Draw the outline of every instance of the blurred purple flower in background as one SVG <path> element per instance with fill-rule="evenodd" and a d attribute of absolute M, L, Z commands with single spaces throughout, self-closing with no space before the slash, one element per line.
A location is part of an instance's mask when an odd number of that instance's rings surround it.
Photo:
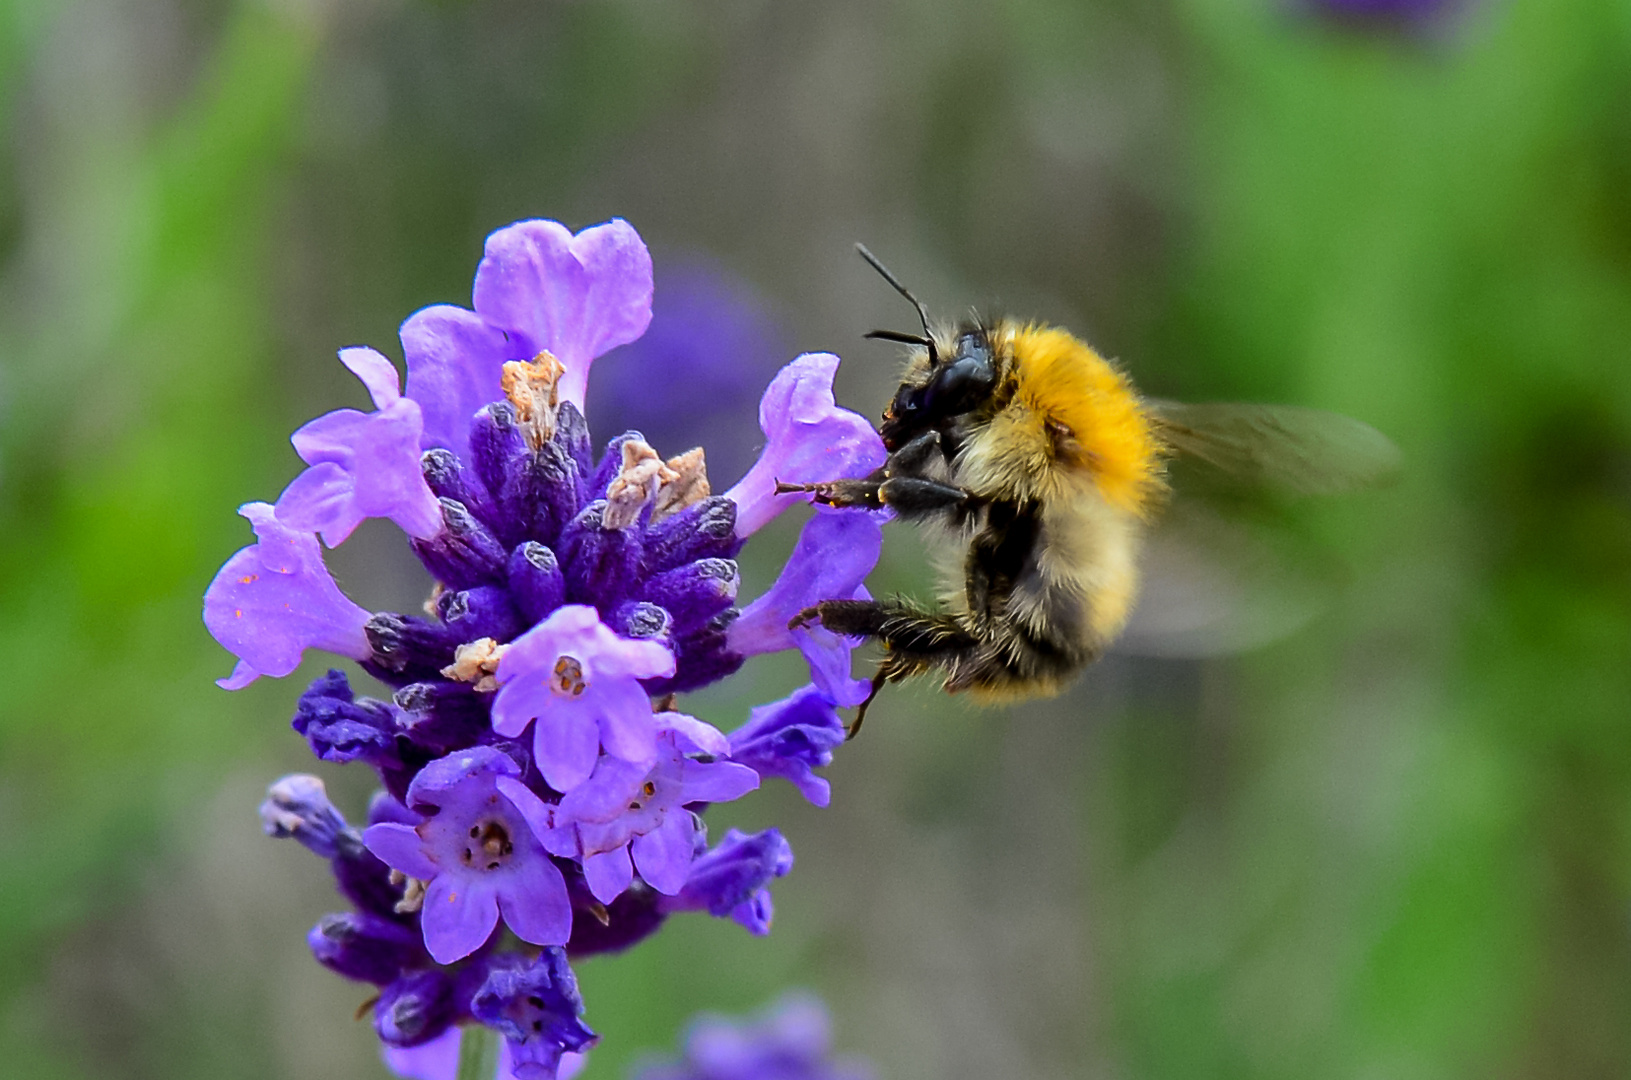
<path fill-rule="evenodd" d="M 484 1025 L 506 1036 L 501 1070 L 521 1080 L 547 1078 L 594 1042 L 567 958 L 628 948 L 678 912 L 705 911 L 763 935 L 771 924 L 770 883 L 792 869 L 792 851 L 778 830 L 730 834 L 710 850 L 701 813 L 781 775 L 822 806 L 830 789 L 812 770 L 827 764 L 844 731 L 835 707 L 855 702 L 848 641 L 785 629 L 790 614 L 815 599 L 857 595 L 878 556 L 879 515 L 820 512 L 805 529 L 783 578 L 745 612 L 737 610 L 737 554 L 749 534 L 803 496 L 774 494 L 772 475 L 795 480 L 866 475 L 883 459 L 882 442 L 863 418 L 834 404 L 835 356 L 806 354 L 776 373 L 758 406 L 765 453 L 726 496 L 713 495 L 701 452 L 664 458 L 639 431 L 624 432 L 595 456 L 582 410 L 591 361 L 640 335 L 650 317 L 651 262 L 636 232 L 619 220 L 573 234 L 555 222 L 526 221 L 493 233 L 476 275 L 473 311 L 444 305 L 416 313 L 401 328 L 409 375 L 404 395 L 391 361 L 367 348 L 340 354 L 369 390 L 377 411 L 338 410 L 301 427 L 293 442 L 308 467 L 277 503 L 244 506 L 259 541 L 229 558 L 204 597 L 207 627 L 240 661 L 224 687 L 291 673 L 313 646 L 349 658 L 392 691 L 389 700 L 358 697 L 340 670 L 320 675 L 300 698 L 292 723 L 321 760 L 370 764 L 384 785 L 362 830 L 348 824 L 314 777 L 288 777 L 272 786 L 261 815 L 268 834 L 294 838 L 327 860 L 353 910 L 324 916 L 307 936 L 313 955 L 331 971 L 378 987 L 373 1024 L 403 1075 L 441 1076 L 456 1025 Z M 393 520 L 437 583 L 424 613 L 370 612 L 344 596 L 324 566 L 317 534 L 337 545 L 367 516 Z M 673 696 L 729 677 L 752 655 L 798 647 L 810 661 L 812 686 L 760 710 L 733 736 L 673 708 Z M 696 329 L 690 350 L 622 356 L 623 365 L 647 368 L 621 398 L 688 415 L 695 383 L 743 384 L 742 370 Z M 681 308 L 674 308 L 675 343 L 686 336 Z M 745 330 L 732 346 L 753 352 Z"/>
<path fill-rule="evenodd" d="M 1424 27 L 1452 17 L 1464 8 L 1465 0 L 1301 0 L 1305 7 L 1338 23 L 1355 26 L 1411 26 Z"/>
<path fill-rule="evenodd" d="M 785 361 L 789 336 L 751 286 L 708 257 L 693 255 L 660 266 L 650 325 L 643 337 L 608 354 L 596 367 L 596 392 L 588 408 L 591 425 L 599 429 L 636 428 L 655 444 L 680 449 L 705 444 L 710 470 L 720 476 L 738 476 L 748 468 L 762 439 L 754 422 L 759 392 Z"/>
<path fill-rule="evenodd" d="M 810 995 L 791 992 L 757 1016 L 741 1020 L 705 1015 L 693 1020 L 685 1037 L 680 1060 L 649 1065 L 632 1071 L 630 1080 L 871 1080 L 876 1075 L 869 1062 L 856 1058 L 835 1058 L 832 1053 L 829 1015 L 820 1000 Z"/>

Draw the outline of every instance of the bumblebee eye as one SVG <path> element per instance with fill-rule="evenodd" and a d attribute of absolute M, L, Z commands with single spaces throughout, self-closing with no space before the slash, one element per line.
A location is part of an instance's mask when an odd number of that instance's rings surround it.
<path fill-rule="evenodd" d="M 937 370 L 934 376 L 921 393 L 920 406 L 931 415 L 938 418 L 958 415 L 974 407 L 991 389 L 995 382 L 995 375 L 986 349 L 982 346 L 968 351 L 961 349 L 956 359 Z"/>

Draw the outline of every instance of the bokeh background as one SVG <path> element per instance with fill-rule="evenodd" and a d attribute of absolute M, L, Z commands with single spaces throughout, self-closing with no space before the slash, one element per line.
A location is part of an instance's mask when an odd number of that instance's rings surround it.
<path fill-rule="evenodd" d="M 631 219 L 655 251 L 661 347 L 606 357 L 591 384 L 597 437 L 645 424 L 675 451 L 703 438 L 720 487 L 753 453 L 757 389 L 798 349 L 841 352 L 840 398 L 872 416 L 887 397 L 896 356 L 862 331 L 911 325 L 911 312 L 853 257 L 862 238 L 942 313 L 977 305 L 1072 326 L 1163 396 L 1299 402 L 1363 417 L 1399 442 L 1409 467 L 1392 489 L 1308 505 L 1215 493 L 1211 501 L 1282 553 L 1233 588 L 1312 598 L 1296 631 L 1253 650 L 1208 659 L 1114 656 L 1058 701 L 983 712 L 920 687 L 888 694 L 833 767 L 834 806 L 816 811 L 781 783 L 709 815 L 713 826 L 778 824 L 798 852 L 768 940 L 702 917 L 682 918 L 630 954 L 580 964 L 590 1021 L 605 1035 L 589 1076 L 609 1080 L 698 1009 L 745 1010 L 796 984 L 828 996 L 843 1047 L 871 1055 L 889 1080 L 968 1078 L 1571 1078 L 1631 1076 L 1631 6 L 1623 0 L 803 0 L 0 0 L 0 1074 L 31 1078 L 342 1078 L 383 1076 L 371 1030 L 350 1017 L 366 993 L 315 966 L 302 935 L 334 902 L 321 862 L 260 835 L 254 809 L 268 780 L 314 764 L 286 723 L 308 668 L 231 695 L 211 682 L 231 665 L 200 624 L 200 595 L 218 565 L 251 536 L 233 507 L 276 494 L 298 467 L 285 436 L 311 415 L 364 400 L 334 350 L 368 342 L 394 354 L 400 319 L 430 302 L 465 303 L 484 234 L 516 218 Z M 386 526 L 373 522 L 332 558 L 344 586 L 372 608 L 413 608 L 426 584 Z M 768 660 L 691 708 L 726 728 L 799 681 L 797 663 Z M 928 589 L 916 535 L 895 529 L 874 587 Z M 796 521 L 749 547 L 746 592 L 767 583 Z M 319 768 L 346 809 L 361 813 L 367 777 Z"/>

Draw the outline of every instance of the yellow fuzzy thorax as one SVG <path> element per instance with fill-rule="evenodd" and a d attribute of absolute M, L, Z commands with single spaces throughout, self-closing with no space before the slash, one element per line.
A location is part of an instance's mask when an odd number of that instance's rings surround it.
<path fill-rule="evenodd" d="M 1032 324 L 1014 328 L 1009 335 L 1016 386 L 1011 405 L 1019 405 L 1053 452 L 1088 472 L 1101 496 L 1112 506 L 1142 518 L 1148 515 L 1165 490 L 1162 467 L 1163 448 L 1131 382 L 1092 348 L 1064 330 Z"/>

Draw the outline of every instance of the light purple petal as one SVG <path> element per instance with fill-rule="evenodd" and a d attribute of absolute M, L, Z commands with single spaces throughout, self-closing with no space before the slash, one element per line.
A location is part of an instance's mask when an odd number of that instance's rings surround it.
<path fill-rule="evenodd" d="M 518 776 L 523 771 L 512 758 L 492 746 L 475 746 L 439 758 L 426 764 L 413 779 L 406 793 L 406 804 L 413 809 L 425 804 L 441 806 L 447 794 L 470 780 L 481 780 L 503 776 Z"/>
<path fill-rule="evenodd" d="M 484 943 L 496 927 L 499 915 L 497 902 L 492 885 L 484 880 L 471 879 L 463 880 L 449 874 L 441 874 L 431 881 L 426 891 L 422 911 L 422 921 L 425 944 L 433 959 L 442 964 L 450 964 L 470 954 Z"/>
<path fill-rule="evenodd" d="M 582 409 L 590 364 L 611 348 L 637 340 L 650 322 L 653 270 L 648 250 L 632 226 L 617 218 L 574 234 L 557 222 L 542 220 L 520 221 L 490 235 L 475 279 L 474 308 L 484 319 L 516 336 L 527 358 L 548 349 L 566 368 L 559 385 L 561 397 Z"/>
<path fill-rule="evenodd" d="M 372 655 L 364 630 L 370 614 L 344 596 L 325 567 L 316 536 L 279 523 L 270 503 L 249 503 L 238 511 L 253 524 L 259 542 L 234 554 L 215 576 L 204 597 L 204 621 L 214 638 L 242 661 L 223 685 L 235 690 L 259 675 L 284 676 L 296 669 L 306 648 L 318 648 L 355 659 L 365 659 Z"/>
<path fill-rule="evenodd" d="M 687 760 L 681 764 L 682 794 L 680 801 L 684 803 L 701 802 L 715 803 L 732 801 L 759 787 L 760 779 L 757 772 L 748 766 L 731 762 L 704 763 Z"/>
<path fill-rule="evenodd" d="M 799 641 L 787 623 L 804 609 L 826 599 L 854 599 L 866 575 L 873 569 L 881 552 L 882 524 L 879 515 L 855 510 L 814 516 L 806 523 L 788 561 L 770 589 L 747 605 L 726 634 L 729 649 L 747 656 L 797 647 Z"/>
<path fill-rule="evenodd" d="M 672 732 L 681 741 L 680 745 L 689 752 L 698 752 L 718 757 L 729 755 L 729 740 L 719 729 L 699 719 L 679 712 L 666 711 L 655 715 L 658 731 Z"/>
<path fill-rule="evenodd" d="M 676 895 L 683 887 L 695 854 L 695 817 L 687 811 L 667 814 L 661 826 L 654 831 L 635 838 L 631 844 L 634 860 L 642 878 L 654 889 L 666 895 Z"/>
<path fill-rule="evenodd" d="M 572 919 L 571 905 L 562 874 L 539 847 L 529 844 L 518 847 L 507 878 L 500 886 L 497 899 L 500 911 L 507 926 L 522 940 L 538 945 L 564 945 L 570 936 Z"/>
<path fill-rule="evenodd" d="M 463 1029 L 455 1025 L 433 1040 L 412 1048 L 401 1048 L 383 1044 L 382 1057 L 388 1069 L 405 1080 L 456 1080 L 460 1043 Z"/>
<path fill-rule="evenodd" d="M 428 880 L 439 874 L 439 868 L 425 854 L 423 841 L 413 826 L 388 822 L 371 825 L 364 830 L 362 835 L 364 846 L 388 866 L 414 878 Z"/>
<path fill-rule="evenodd" d="M 536 764 L 551 788 L 562 793 L 569 792 L 591 776 L 599 755 L 600 731 L 592 716 L 570 706 L 564 705 L 539 717 L 534 730 L 534 751 Z"/>
<path fill-rule="evenodd" d="M 648 766 L 628 762 L 615 757 L 607 756 L 601 758 L 592 777 L 563 796 L 559 808 L 559 818 L 577 822 L 607 823 L 622 815 L 639 790 L 649 771 Z"/>
<path fill-rule="evenodd" d="M 882 465 L 887 455 L 881 439 L 870 423 L 856 413 L 836 406 L 831 383 L 840 361 L 833 354 L 813 353 L 798 357 L 777 374 L 761 399 L 760 422 L 767 441 L 761 456 L 745 476 L 725 494 L 738 505 L 736 535 L 748 537 L 782 511 L 810 496 L 796 493 L 776 495 L 775 482 L 810 483 L 866 476 Z"/>
<path fill-rule="evenodd" d="M 363 383 L 377 409 L 384 410 L 400 398 L 400 380 L 397 370 L 390 360 L 372 348 L 364 347 L 353 347 L 340 350 L 339 357 L 343 365 Z"/>
<path fill-rule="evenodd" d="M 407 396 L 420 404 L 423 417 L 422 448 L 442 447 L 452 450 L 467 462 L 470 458 L 468 436 L 472 416 L 484 405 L 502 399 L 501 378 L 503 362 L 513 359 L 529 359 L 519 343 L 512 343 L 500 328 L 492 326 L 472 311 L 449 305 L 437 305 L 420 310 L 404 322 L 399 332 L 408 367 Z"/>
<path fill-rule="evenodd" d="M 813 684 L 839 707 L 857 707 L 871 694 L 871 682 L 866 679 L 856 679 L 851 676 L 851 653 L 860 643 L 860 639 L 844 637 L 818 626 L 792 632 L 796 643 L 807 663 Z"/>
<path fill-rule="evenodd" d="M 304 470 L 285 488 L 274 507 L 277 518 L 293 529 L 321 534 L 324 543 L 331 549 L 343 542 L 365 518 L 354 499 L 352 478 L 342 466 L 334 462 L 323 462 Z"/>
<path fill-rule="evenodd" d="M 519 811 L 536 838 L 541 842 L 555 831 L 553 808 L 541 799 L 521 781 L 511 776 L 500 776 L 495 781 L 495 786 Z"/>
<path fill-rule="evenodd" d="M 655 755 L 656 727 L 649 698 L 639 683 L 630 678 L 615 678 L 600 681 L 591 689 L 594 705 L 598 709 L 600 737 L 607 753 L 630 762 L 650 764 Z"/>
<path fill-rule="evenodd" d="M 627 847 L 619 847 L 607 852 L 591 855 L 583 860 L 585 880 L 592 894 L 603 903 L 610 903 L 630 886 L 633 878 L 633 867 Z"/>
<path fill-rule="evenodd" d="M 363 517 L 387 517 L 414 538 L 429 539 L 442 532 L 441 508 L 422 476 L 419 457 L 423 421 L 420 405 L 397 394 L 395 369 L 386 358 L 368 349 L 342 350 L 341 359 L 365 382 L 379 409 L 366 414 L 345 408 L 312 420 L 290 438 L 301 458 L 318 472 L 297 479 L 279 500 L 278 510 L 288 524 L 310 531 L 322 531 L 330 546 L 342 541 Z"/>

